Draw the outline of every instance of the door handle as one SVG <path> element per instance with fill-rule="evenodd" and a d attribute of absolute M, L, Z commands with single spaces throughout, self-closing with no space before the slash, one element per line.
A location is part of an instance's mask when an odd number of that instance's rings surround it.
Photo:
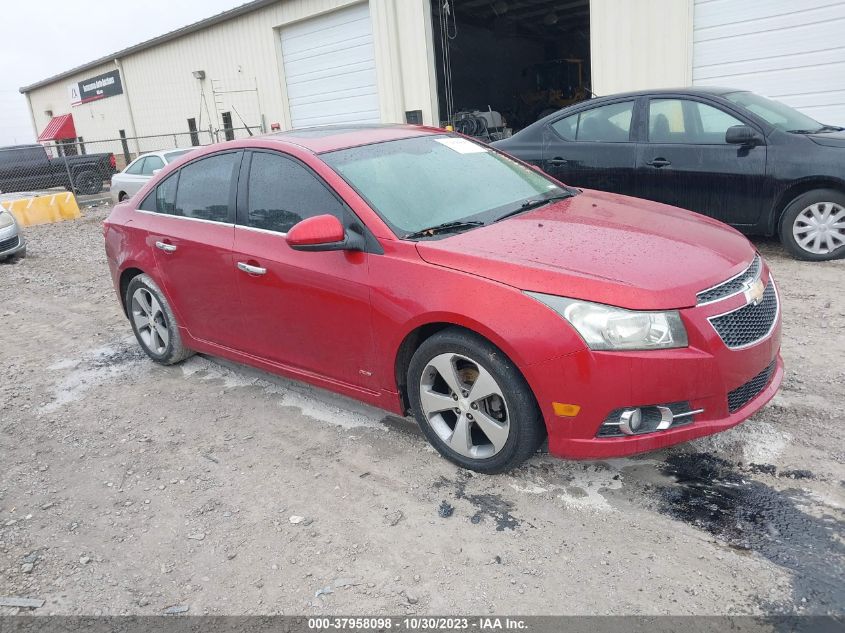
<path fill-rule="evenodd" d="M 646 164 L 654 167 L 659 168 L 666 166 L 671 165 L 671 161 L 663 158 L 656 158 L 651 161 L 647 162 Z"/>
<path fill-rule="evenodd" d="M 557 166 L 564 165 L 568 163 L 567 159 L 565 159 L 561 157 L 556 157 L 548 161 L 550 165 Z"/>
<path fill-rule="evenodd" d="M 263 275 L 267 272 L 266 268 L 251 265 L 245 262 L 237 262 L 237 268 L 242 271 L 252 275 Z"/>
<path fill-rule="evenodd" d="M 166 253 L 171 253 L 177 250 L 177 246 L 160 241 L 155 242 L 155 246 Z"/>

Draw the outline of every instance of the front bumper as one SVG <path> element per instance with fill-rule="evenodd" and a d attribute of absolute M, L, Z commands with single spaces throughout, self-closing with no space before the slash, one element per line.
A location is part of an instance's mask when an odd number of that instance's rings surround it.
<path fill-rule="evenodd" d="M 0 260 L 17 255 L 25 254 L 26 246 L 25 240 L 17 225 L 13 224 L 0 230 Z"/>
<path fill-rule="evenodd" d="M 681 310 L 689 339 L 689 348 L 642 352 L 603 352 L 586 349 L 567 356 L 530 366 L 526 372 L 544 415 L 548 432 L 550 454 L 571 459 L 592 459 L 624 456 L 657 449 L 722 431 L 741 423 L 763 407 L 776 393 L 783 379 L 783 362 L 780 355 L 781 319 L 779 310 L 770 332 L 752 344 L 732 349 L 727 346 L 708 319 L 746 305 L 746 297 L 739 295 L 707 305 Z M 691 410 L 703 409 L 690 423 L 644 434 L 607 437 L 596 437 L 612 410 L 634 407 L 645 407 L 687 401 Z M 738 408 L 729 406 L 728 393 L 740 391 L 768 368 L 772 368 L 763 385 Z M 555 415 L 553 402 L 578 405 L 580 410 L 574 418 Z M 763 282 L 770 283 L 767 269 L 763 274 Z"/>

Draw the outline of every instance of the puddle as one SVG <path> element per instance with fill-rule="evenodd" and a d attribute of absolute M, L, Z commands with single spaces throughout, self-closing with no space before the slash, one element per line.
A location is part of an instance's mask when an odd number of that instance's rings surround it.
<path fill-rule="evenodd" d="M 488 520 L 494 523 L 496 531 L 513 530 L 520 525 L 520 521 L 510 513 L 514 508 L 514 504 L 495 493 L 470 493 L 466 491 L 467 483 L 474 477 L 470 472 L 461 471 L 454 482 L 442 477 L 433 485 L 437 489 L 448 487 L 453 487 L 455 498 L 468 501 L 473 507 L 475 511 L 470 517 L 470 523 L 479 524 Z M 445 500 L 441 504 L 441 508 L 448 506 L 450 517 L 454 508 Z"/>
<path fill-rule="evenodd" d="M 659 496 L 659 511 L 711 534 L 735 549 L 754 552 L 793 574 L 793 603 L 800 604 L 806 598 L 806 612 L 825 613 L 840 609 L 845 602 L 845 545 L 842 540 L 844 523 L 842 518 L 826 514 L 820 519 L 805 512 L 800 508 L 813 502 L 802 490 L 779 491 L 758 481 L 749 479 L 730 462 L 706 453 L 670 455 L 660 469 L 678 483 L 654 489 Z"/>
<path fill-rule="evenodd" d="M 82 399 L 91 388 L 112 382 L 129 371 L 141 367 L 146 361 L 144 354 L 134 343 L 134 338 L 118 342 L 114 345 L 97 348 L 75 359 L 62 359 L 50 365 L 47 369 L 52 372 L 68 372 L 55 386 L 53 392 L 53 400 L 38 410 L 43 413 L 53 412 L 68 404 Z"/>

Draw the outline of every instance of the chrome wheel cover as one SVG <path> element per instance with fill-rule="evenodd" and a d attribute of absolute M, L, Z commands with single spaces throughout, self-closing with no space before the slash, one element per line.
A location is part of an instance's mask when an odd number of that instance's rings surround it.
<path fill-rule="evenodd" d="M 829 254 L 845 244 L 845 207 L 837 203 L 831 202 L 819 202 L 808 206 L 798 214 L 793 224 L 792 230 L 793 236 L 800 247 L 807 252 L 818 255 Z"/>
<path fill-rule="evenodd" d="M 139 336 L 146 347 L 156 355 L 162 355 L 166 352 L 169 341 L 169 331 L 167 318 L 160 304 L 154 295 L 146 288 L 138 288 L 133 294 L 131 302 L 131 315 Z"/>
<path fill-rule="evenodd" d="M 510 430 L 510 419 L 508 406 L 502 390 L 491 373 L 474 360 L 460 354 L 444 353 L 431 359 L 422 374 L 419 387 L 421 407 L 427 422 L 440 439 L 454 451 L 462 456 L 474 459 L 486 459 L 499 453 L 506 444 Z"/>

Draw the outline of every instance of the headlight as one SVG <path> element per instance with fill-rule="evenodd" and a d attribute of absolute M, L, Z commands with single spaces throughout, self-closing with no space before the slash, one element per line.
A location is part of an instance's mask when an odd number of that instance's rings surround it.
<path fill-rule="evenodd" d="M 678 311 L 655 312 L 649 311 L 633 311 L 602 304 L 531 292 L 525 293 L 548 306 L 569 322 L 578 332 L 590 348 L 596 350 L 649 350 L 687 347 L 688 343 L 687 334 Z"/>
<path fill-rule="evenodd" d="M 15 224 L 14 217 L 7 211 L 0 209 L 0 228 L 5 228 L 14 224 Z"/>

